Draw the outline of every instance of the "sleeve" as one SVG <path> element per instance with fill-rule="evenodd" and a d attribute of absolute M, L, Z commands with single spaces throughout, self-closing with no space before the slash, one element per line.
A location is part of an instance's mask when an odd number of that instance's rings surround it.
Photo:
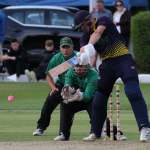
<path fill-rule="evenodd" d="M 83 101 L 86 103 L 90 102 L 92 99 L 97 88 L 97 84 L 98 74 L 94 75 L 96 76 L 92 76 L 92 77 L 89 81 L 83 94 Z"/>
<path fill-rule="evenodd" d="M 106 17 L 102 17 L 100 18 L 99 18 L 97 22 L 97 26 L 98 26 L 102 25 L 106 27 L 106 28 L 109 27 L 109 26 L 112 22 L 110 18 Z"/>
<path fill-rule="evenodd" d="M 129 25 L 131 21 L 131 15 L 129 11 L 126 11 L 125 14 L 126 18 L 125 16 L 126 25 Z"/>
<path fill-rule="evenodd" d="M 124 19 L 120 19 L 122 20 L 118 23 L 116 24 L 119 25 L 124 25 L 125 26 L 130 24 L 131 19 L 131 15 L 129 11 L 126 11 L 122 16 Z M 125 17 L 123 17 L 123 16 L 124 16 Z"/>
<path fill-rule="evenodd" d="M 27 53 L 25 49 L 21 47 L 20 50 L 19 48 L 20 53 L 17 57 L 17 58 L 22 60 L 25 61 L 27 60 Z"/>
<path fill-rule="evenodd" d="M 56 57 L 54 56 L 49 62 L 45 73 L 47 74 L 49 70 L 55 67 L 56 65 Z"/>
<path fill-rule="evenodd" d="M 88 33 L 83 33 L 80 39 L 80 47 L 84 46 L 84 45 L 88 44 L 90 36 L 90 34 Z"/>

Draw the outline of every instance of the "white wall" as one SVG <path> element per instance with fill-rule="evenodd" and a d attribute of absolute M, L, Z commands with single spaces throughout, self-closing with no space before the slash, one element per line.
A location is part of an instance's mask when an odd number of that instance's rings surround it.
<path fill-rule="evenodd" d="M 89 0 L 89 11 L 91 12 L 95 6 L 96 2 L 96 0 Z"/>

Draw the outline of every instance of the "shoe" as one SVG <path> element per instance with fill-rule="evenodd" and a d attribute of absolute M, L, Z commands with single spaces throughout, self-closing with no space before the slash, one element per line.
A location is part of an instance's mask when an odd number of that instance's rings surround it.
<path fill-rule="evenodd" d="M 150 136 L 150 128 L 146 127 L 143 127 L 140 132 L 140 140 L 141 142 L 145 142 L 149 140 Z"/>
<path fill-rule="evenodd" d="M 126 136 L 122 134 L 121 136 L 120 134 L 118 138 L 116 134 L 116 139 L 119 141 L 123 141 L 127 140 L 127 137 Z"/>
<path fill-rule="evenodd" d="M 101 138 L 103 139 L 107 137 L 107 133 L 103 130 L 102 129 Z"/>
<path fill-rule="evenodd" d="M 27 77 L 29 82 L 31 82 L 32 79 L 30 71 L 27 69 L 25 69 L 25 74 Z"/>
<path fill-rule="evenodd" d="M 94 133 L 91 133 L 90 135 L 84 138 L 83 137 L 83 141 L 95 141 L 96 139 L 96 137 Z"/>
<path fill-rule="evenodd" d="M 33 132 L 33 136 L 42 136 L 44 134 L 44 130 L 37 128 L 39 129 L 37 129 Z"/>
<path fill-rule="evenodd" d="M 31 71 L 30 73 L 31 79 L 33 82 L 37 82 L 37 79 L 34 71 Z"/>
<path fill-rule="evenodd" d="M 52 140 L 57 141 L 65 141 L 65 136 L 62 134 L 57 136 Z"/>

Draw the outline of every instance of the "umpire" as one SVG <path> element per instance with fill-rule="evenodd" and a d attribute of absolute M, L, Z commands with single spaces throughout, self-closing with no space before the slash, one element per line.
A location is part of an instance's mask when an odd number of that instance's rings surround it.
<path fill-rule="evenodd" d="M 57 80 L 55 84 L 53 80 L 48 74 L 48 71 L 58 65 L 71 58 L 77 54 L 73 51 L 73 44 L 72 40 L 68 37 L 65 37 L 60 40 L 60 52 L 53 56 L 53 57 L 50 61 L 48 65 L 46 73 L 47 73 L 47 77 L 46 78 L 49 86 L 51 90 L 46 99 L 41 111 L 41 115 L 37 123 L 37 128 L 33 134 L 34 136 L 38 136 L 43 135 L 44 131 L 48 127 L 50 123 L 51 115 L 52 113 L 59 103 L 61 103 L 62 99 L 61 94 L 61 90 L 64 85 L 64 81 L 66 72 L 62 73 L 64 74 L 59 75 Z M 61 117 L 60 118 L 61 120 Z"/>

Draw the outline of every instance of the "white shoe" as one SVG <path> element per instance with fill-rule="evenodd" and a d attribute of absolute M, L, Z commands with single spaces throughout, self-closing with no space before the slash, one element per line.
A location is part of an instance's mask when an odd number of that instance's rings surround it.
<path fill-rule="evenodd" d="M 65 140 L 65 136 L 62 134 L 57 136 L 52 140 L 57 141 L 64 141 Z"/>
<path fill-rule="evenodd" d="M 27 77 L 29 82 L 31 82 L 32 79 L 30 71 L 27 69 L 25 69 L 25 74 Z"/>
<path fill-rule="evenodd" d="M 150 136 L 150 128 L 146 127 L 143 127 L 140 132 L 140 140 L 141 142 L 145 142 L 149 140 Z"/>
<path fill-rule="evenodd" d="M 119 141 L 123 141 L 127 140 L 127 137 L 124 135 L 119 135 L 119 137 L 115 138 Z M 116 136 L 117 136 L 117 135 L 116 134 Z"/>
<path fill-rule="evenodd" d="M 39 129 L 36 129 L 33 133 L 34 136 L 41 136 L 45 133 L 44 132 L 43 130 L 38 128 Z"/>
<path fill-rule="evenodd" d="M 37 79 L 34 71 L 31 71 L 30 74 L 31 79 L 33 82 L 37 82 Z"/>
<path fill-rule="evenodd" d="M 107 133 L 103 130 L 102 129 L 101 138 L 104 139 L 107 135 Z"/>
<path fill-rule="evenodd" d="M 83 141 L 95 141 L 96 139 L 96 137 L 94 133 L 91 133 L 90 135 L 84 138 L 83 137 Z"/>

